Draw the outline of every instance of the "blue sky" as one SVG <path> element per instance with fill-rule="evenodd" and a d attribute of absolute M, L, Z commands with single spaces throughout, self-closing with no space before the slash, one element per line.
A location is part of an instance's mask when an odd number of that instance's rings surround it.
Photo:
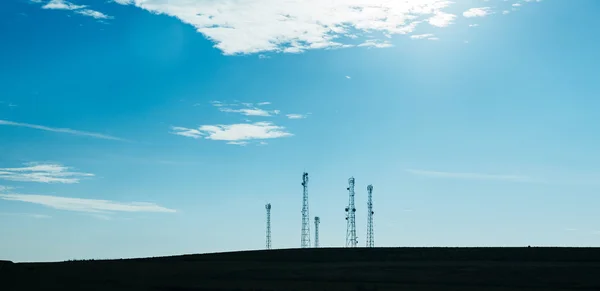
<path fill-rule="evenodd" d="M 274 2 L 269 0 L 232 1 L 135 0 L 104 1 L 12 0 L 0 3 L 0 258 L 18 261 L 47 261 L 80 258 L 118 258 L 265 248 L 265 203 L 272 203 L 273 248 L 300 247 L 302 171 L 309 172 L 310 216 L 321 216 L 320 239 L 321 246 L 344 246 L 346 229 L 347 179 L 356 177 L 358 245 L 365 245 L 367 184 L 374 184 L 375 246 L 597 246 L 600 241 L 597 207 L 600 203 L 600 124 L 599 41 L 592 36 L 600 21 L 594 14 L 600 7 L 596 0 L 560 1 L 491 0 L 447 1 L 433 0 L 391 1 L 355 0 Z"/>

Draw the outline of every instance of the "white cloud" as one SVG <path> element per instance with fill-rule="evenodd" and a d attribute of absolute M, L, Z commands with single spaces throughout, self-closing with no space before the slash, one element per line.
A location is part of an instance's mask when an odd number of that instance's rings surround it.
<path fill-rule="evenodd" d="M 289 0 L 285 1 L 273 0 L 226 0 L 214 1 L 166 0 L 135 0 L 134 5 L 157 14 L 166 14 L 176 17 L 185 23 L 192 25 L 201 33 L 215 42 L 215 46 L 225 54 L 246 54 L 270 51 L 296 53 L 311 49 L 346 47 L 352 46 L 344 43 L 344 39 L 351 38 L 357 34 L 381 34 L 388 35 L 412 33 L 418 24 L 425 22 L 438 27 L 444 27 L 451 24 L 455 16 L 444 10 L 453 3 L 447 0 L 412 0 L 402 1 L 380 0 Z"/>
<path fill-rule="evenodd" d="M 360 47 L 368 47 L 383 48 L 392 47 L 393 45 L 387 41 L 372 40 L 368 40 L 358 45 Z"/>
<path fill-rule="evenodd" d="M 306 115 L 300 114 L 287 114 L 286 116 L 290 119 L 302 119 L 307 117 Z"/>
<path fill-rule="evenodd" d="M 92 17 L 96 19 L 111 19 L 114 17 L 106 15 L 100 12 L 88 9 L 82 9 L 84 10 L 80 10 L 76 11 L 76 13 L 87 16 Z"/>
<path fill-rule="evenodd" d="M 345 78 L 350 79 L 352 78 L 349 76 L 345 76 Z"/>
<path fill-rule="evenodd" d="M 267 139 L 287 137 L 294 135 L 285 130 L 285 128 L 269 122 L 257 122 L 255 123 L 247 123 L 224 125 L 203 125 L 196 129 L 193 129 L 181 127 L 172 127 L 172 134 L 195 138 L 196 139 L 201 138 L 213 140 L 230 141 L 245 141 L 257 139 Z"/>
<path fill-rule="evenodd" d="M 466 10 L 468 11 L 463 12 L 463 16 L 468 18 L 477 17 L 483 17 L 488 15 L 491 14 L 491 8 L 489 7 L 481 7 L 479 8 L 473 8 Z"/>
<path fill-rule="evenodd" d="M 129 5 L 134 3 L 134 0 L 113 0 L 115 3 L 123 5 Z"/>
<path fill-rule="evenodd" d="M 432 34 L 421 34 L 417 35 L 411 35 L 410 38 L 413 39 L 424 39 L 429 38 L 435 36 Z"/>
<path fill-rule="evenodd" d="M 519 3 L 515 3 L 511 5 L 514 7 L 519 7 L 523 5 Z"/>
<path fill-rule="evenodd" d="M 436 171 L 424 170 L 410 169 L 405 170 L 411 174 L 430 177 L 441 178 L 467 179 L 472 180 L 492 180 L 515 181 L 520 182 L 531 181 L 530 177 L 515 175 L 498 175 L 494 174 L 472 173 L 450 172 Z"/>
<path fill-rule="evenodd" d="M 68 10 L 75 10 L 87 7 L 86 5 L 76 5 L 67 1 L 63 0 L 51 0 L 46 5 L 42 6 L 43 9 L 47 9 Z M 35 2 L 38 3 L 40 2 Z"/>
<path fill-rule="evenodd" d="M 41 130 L 53 132 L 64 133 L 81 136 L 86 136 L 101 139 L 124 141 L 126 140 L 120 138 L 108 135 L 97 133 L 88 132 L 82 131 L 66 128 L 54 128 L 41 125 L 38 125 L 23 123 L 14 122 L 0 119 L 0 125 L 14 126 L 19 127 L 23 127 Z"/>
<path fill-rule="evenodd" d="M 256 105 L 260 106 L 269 105 L 272 103 L 270 102 L 261 102 Z"/>
<path fill-rule="evenodd" d="M 477 27 L 480 25 L 478 24 L 469 24 L 469 27 Z"/>
<path fill-rule="evenodd" d="M 95 175 L 88 173 L 76 172 L 70 171 L 70 167 L 63 166 L 58 164 L 27 163 L 25 167 L 17 168 L 0 168 L 0 179 L 13 181 L 28 182 L 51 183 L 58 183 L 69 184 L 78 183 L 82 177 L 93 177 Z M 0 187 L 0 191 L 9 189 Z"/>
<path fill-rule="evenodd" d="M 503 13 L 505 15 L 511 13 L 509 12 L 511 11 L 506 10 L 502 11 L 502 15 Z"/>
<path fill-rule="evenodd" d="M 38 204 L 57 209 L 70 211 L 96 213 L 115 212 L 168 212 L 172 213 L 177 211 L 175 210 L 166 208 L 153 203 L 139 202 L 132 202 L 126 203 L 106 200 L 88 199 L 53 196 L 41 195 L 17 194 L 0 194 L 0 199 L 11 201 L 18 201 Z"/>
<path fill-rule="evenodd" d="M 453 23 L 453 22 L 456 17 L 456 15 L 451 14 L 437 11 L 434 15 L 434 16 L 428 19 L 429 24 L 430 24 L 437 27 L 446 27 Z"/>
<path fill-rule="evenodd" d="M 434 40 L 435 41 L 440 39 L 437 37 L 431 37 L 427 39 L 430 40 Z"/>

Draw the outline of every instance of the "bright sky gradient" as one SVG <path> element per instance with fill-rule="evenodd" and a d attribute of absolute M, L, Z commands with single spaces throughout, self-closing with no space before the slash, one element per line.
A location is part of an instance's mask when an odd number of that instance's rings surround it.
<path fill-rule="evenodd" d="M 347 178 L 356 177 L 358 245 L 365 246 L 367 184 L 374 185 L 375 246 L 600 246 L 600 72 L 600 41 L 594 36 L 600 25 L 600 1 L 518 0 L 330 0 L 217 0 L 102 0 L 9 0 L 0 2 L 0 260 L 29 261 L 139 257 L 265 248 L 265 203 L 272 203 L 273 248 L 300 247 L 302 171 L 309 172 L 310 216 L 320 216 L 321 246 L 344 246 L 346 230 Z"/>

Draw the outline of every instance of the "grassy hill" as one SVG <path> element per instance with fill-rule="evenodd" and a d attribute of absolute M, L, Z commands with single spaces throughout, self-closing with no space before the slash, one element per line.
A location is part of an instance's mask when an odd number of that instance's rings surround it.
<path fill-rule="evenodd" d="M 4 263 L 0 265 L 0 290 L 12 291 L 29 290 L 101 290 L 105 291 L 128 290 L 177 290 L 182 291 L 221 290 L 391 290 L 424 291 L 437 290 L 484 291 L 517 290 L 539 291 L 566 290 L 600 290 L 600 249 L 594 248 L 360 248 L 353 249 L 338 248 L 320 248 L 238 252 L 120 260 L 98 260 L 45 263 Z"/>

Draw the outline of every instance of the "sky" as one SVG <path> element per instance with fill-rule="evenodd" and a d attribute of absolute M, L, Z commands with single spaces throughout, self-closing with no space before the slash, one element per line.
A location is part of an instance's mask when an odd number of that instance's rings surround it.
<path fill-rule="evenodd" d="M 0 259 L 16 261 L 47 261 L 124 258 L 260 249 L 265 247 L 266 203 L 272 203 L 272 248 L 298 248 L 301 242 L 302 172 L 307 171 L 311 235 L 314 239 L 313 218 L 319 215 L 321 247 L 345 246 L 348 178 L 355 177 L 358 245 L 365 246 L 367 222 L 367 185 L 373 184 L 375 246 L 600 246 L 600 167 L 599 40 L 592 35 L 600 26 L 599 1 L 519 0 L 328 0 L 216 0 L 7 0 L 0 4 Z"/>

